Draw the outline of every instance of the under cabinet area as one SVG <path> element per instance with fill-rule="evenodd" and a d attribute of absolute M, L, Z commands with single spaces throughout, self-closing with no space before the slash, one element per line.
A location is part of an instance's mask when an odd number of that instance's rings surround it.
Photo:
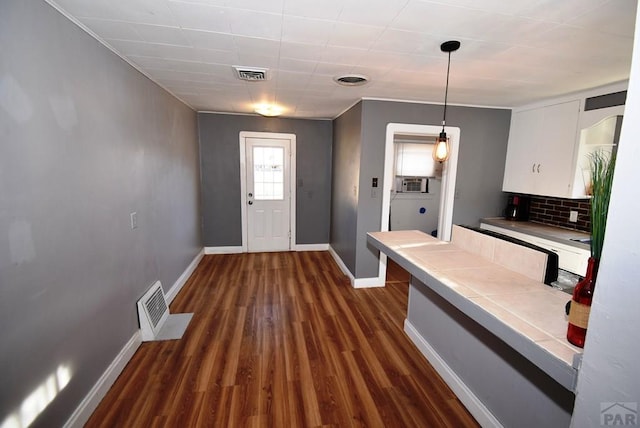
<path fill-rule="evenodd" d="M 580 99 L 567 102 L 515 112 L 512 117 L 502 191 L 560 197 L 570 197 L 574 178 L 574 156 L 580 109 Z"/>

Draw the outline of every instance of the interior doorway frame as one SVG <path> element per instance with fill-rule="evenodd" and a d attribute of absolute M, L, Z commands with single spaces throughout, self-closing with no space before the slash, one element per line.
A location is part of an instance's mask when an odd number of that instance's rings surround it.
<path fill-rule="evenodd" d="M 289 191 L 290 197 L 289 201 L 290 207 L 289 229 L 290 233 L 289 242 L 289 251 L 296 249 L 296 183 L 296 135 L 287 133 L 254 132 L 250 131 L 241 131 L 239 134 L 240 172 L 240 193 L 241 213 L 242 235 L 242 253 L 248 252 L 248 237 L 247 190 L 246 176 L 247 178 L 246 159 L 246 138 L 253 138 L 280 139 L 289 140 L 290 145 L 289 162 L 290 167 L 289 174 Z"/>
<path fill-rule="evenodd" d="M 453 221 L 453 213 L 460 133 L 460 128 L 445 126 L 445 131 L 449 138 L 451 153 L 449 158 L 443 166 L 438 223 L 438 238 L 445 241 L 450 241 Z M 394 138 L 395 134 L 427 135 L 437 137 L 442 130 L 442 126 L 398 123 L 389 123 L 386 128 L 385 151 L 384 162 L 381 219 L 380 231 L 389 231 L 389 219 L 393 174 L 394 152 Z M 384 285 L 386 277 L 387 256 L 380 251 L 379 260 L 379 269 L 378 282 Z"/>

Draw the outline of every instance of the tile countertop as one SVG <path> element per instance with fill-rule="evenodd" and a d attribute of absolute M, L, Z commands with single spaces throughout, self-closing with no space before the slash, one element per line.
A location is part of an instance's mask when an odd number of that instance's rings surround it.
<path fill-rule="evenodd" d="M 368 242 L 399 264 L 416 278 L 476 322 L 494 334 L 566 388 L 573 392 L 582 350 L 568 343 L 566 337 L 567 322 L 565 312 L 565 305 L 569 298 L 566 294 L 505 268 L 482 257 L 463 250 L 452 243 L 441 241 L 419 231 L 368 232 Z"/>
<path fill-rule="evenodd" d="M 493 218 L 483 218 L 479 222 L 531 235 L 550 240 L 585 250 L 590 251 L 590 244 L 573 241 L 571 239 L 586 239 L 590 238 L 590 234 L 582 231 L 573 230 L 526 221 L 517 221 L 509 220 L 499 217 Z"/>

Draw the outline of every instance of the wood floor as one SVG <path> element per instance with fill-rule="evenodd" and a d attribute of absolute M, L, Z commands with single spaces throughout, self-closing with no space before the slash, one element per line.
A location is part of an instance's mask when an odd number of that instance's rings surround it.
<path fill-rule="evenodd" d="M 478 425 L 406 336 L 403 327 L 407 304 L 408 276 L 401 268 L 390 266 L 387 287 L 371 289 L 353 289 L 328 252 L 288 252 L 232 255 L 207 255 L 171 305 L 171 313 L 194 312 L 194 317 L 182 340 L 143 343 L 89 421 L 86 427 L 351 427 L 474 427 Z"/>

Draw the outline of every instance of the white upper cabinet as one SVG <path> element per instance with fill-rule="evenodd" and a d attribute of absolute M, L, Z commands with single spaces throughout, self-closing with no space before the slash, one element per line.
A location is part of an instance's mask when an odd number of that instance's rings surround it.
<path fill-rule="evenodd" d="M 516 112 L 512 115 L 503 186 L 503 191 L 567 198 L 572 197 L 572 189 L 574 181 L 576 144 L 580 111 L 580 100 L 575 100 Z"/>
<path fill-rule="evenodd" d="M 619 137 L 628 81 L 613 84 L 518 108 L 512 114 L 502 191 L 563 198 L 587 199 L 590 173 L 589 154 L 596 150 L 605 150 L 611 152 Z"/>

